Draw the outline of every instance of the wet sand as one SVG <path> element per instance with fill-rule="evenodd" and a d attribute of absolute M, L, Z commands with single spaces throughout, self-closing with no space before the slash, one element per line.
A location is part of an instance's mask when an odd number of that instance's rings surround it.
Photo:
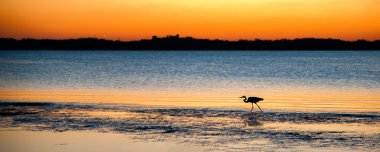
<path fill-rule="evenodd" d="M 102 133 L 94 131 L 69 131 L 63 132 L 41 131 L 26 131 L 19 128 L 9 129 L 0 128 L 0 146 L 2 151 L 11 152 L 68 152 L 66 151 L 75 152 L 82 152 L 87 151 L 96 152 L 113 151 L 111 152 L 134 151 L 147 152 L 151 151 L 162 152 L 169 152 L 182 151 L 186 152 L 197 151 L 202 151 L 200 148 L 185 144 L 180 144 L 173 142 L 138 142 L 132 139 L 127 134 L 107 133 Z"/>
<path fill-rule="evenodd" d="M 21 148 L 39 151 L 43 150 L 50 151 L 103 151 L 107 150 L 114 151 L 245 151 L 250 150 L 269 151 L 273 150 L 290 151 L 304 150 L 309 151 L 380 151 L 379 143 L 380 139 L 380 113 L 338 113 L 286 112 L 274 111 L 261 113 L 232 109 L 146 107 L 137 105 L 117 104 L 54 103 L 26 103 L 0 102 L 0 129 L 1 138 L 0 145 L 9 151 L 26 151 Z"/>

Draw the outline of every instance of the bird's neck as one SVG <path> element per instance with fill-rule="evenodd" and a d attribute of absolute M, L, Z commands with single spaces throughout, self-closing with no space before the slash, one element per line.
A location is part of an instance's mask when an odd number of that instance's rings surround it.
<path fill-rule="evenodd" d="M 247 102 L 247 98 L 245 97 L 243 101 L 246 102 Z"/>

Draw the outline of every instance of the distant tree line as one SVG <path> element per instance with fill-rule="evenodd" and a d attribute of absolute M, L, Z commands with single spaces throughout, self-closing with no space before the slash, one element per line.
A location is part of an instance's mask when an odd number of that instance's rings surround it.
<path fill-rule="evenodd" d="M 120 41 L 90 38 L 68 39 L 63 40 L 43 39 L 24 39 L 18 40 L 11 38 L 0 38 L 0 50 L 380 50 L 380 40 L 370 41 L 363 40 L 351 41 L 347 41 L 336 39 L 325 39 L 307 38 L 288 40 L 289 39 L 273 40 L 244 40 L 234 41 L 220 40 L 198 39 L 190 37 L 184 37 L 182 38 L 178 35 L 174 36 L 168 36 L 160 38 L 154 35 L 152 39 L 148 39 L 135 41 Z"/>

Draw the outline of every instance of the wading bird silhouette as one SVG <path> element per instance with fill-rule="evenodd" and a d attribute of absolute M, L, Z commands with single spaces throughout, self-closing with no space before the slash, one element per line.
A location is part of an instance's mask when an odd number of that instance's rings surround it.
<path fill-rule="evenodd" d="M 238 98 L 244 98 L 243 102 L 244 101 L 246 103 L 252 103 L 252 106 L 251 113 L 254 107 L 253 108 L 253 104 L 256 104 L 261 111 L 262 112 L 263 112 L 257 103 L 258 102 L 264 100 L 263 98 L 255 97 L 248 97 L 248 100 L 246 96 L 242 96 Z"/>

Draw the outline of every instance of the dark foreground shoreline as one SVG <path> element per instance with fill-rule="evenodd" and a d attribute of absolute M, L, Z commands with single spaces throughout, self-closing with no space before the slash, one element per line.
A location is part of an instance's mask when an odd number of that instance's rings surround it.
<path fill-rule="evenodd" d="M 215 151 L 247 151 L 247 149 L 254 149 L 260 151 L 269 151 L 273 149 L 282 149 L 282 151 L 293 151 L 300 148 L 306 148 L 318 150 L 333 149 L 337 151 L 379 151 L 379 127 L 380 117 L 378 113 L 335 113 L 281 112 L 266 112 L 262 113 L 228 109 L 191 108 L 169 108 L 147 107 L 135 105 L 111 104 L 62 103 L 4 102 L 0 101 L 0 129 L 7 130 L 16 128 L 28 131 L 33 131 L 37 135 L 47 131 L 54 134 L 64 132 L 71 133 L 88 131 L 105 132 L 135 136 L 134 141 L 141 142 L 167 142 L 184 143 Z M 10 133 L 9 138 L 14 136 L 16 132 Z"/>
<path fill-rule="evenodd" d="M 380 40 L 370 41 L 363 40 L 351 41 L 347 41 L 336 39 L 324 39 L 308 38 L 288 40 L 289 39 L 273 40 L 244 40 L 234 41 L 220 40 L 198 39 L 190 37 L 181 37 L 177 36 L 169 36 L 161 38 L 154 36 L 150 39 L 134 41 L 119 41 L 91 38 L 67 39 L 60 40 L 46 39 L 23 39 L 19 40 L 11 38 L 0 38 L 0 50 L 380 50 Z"/>

